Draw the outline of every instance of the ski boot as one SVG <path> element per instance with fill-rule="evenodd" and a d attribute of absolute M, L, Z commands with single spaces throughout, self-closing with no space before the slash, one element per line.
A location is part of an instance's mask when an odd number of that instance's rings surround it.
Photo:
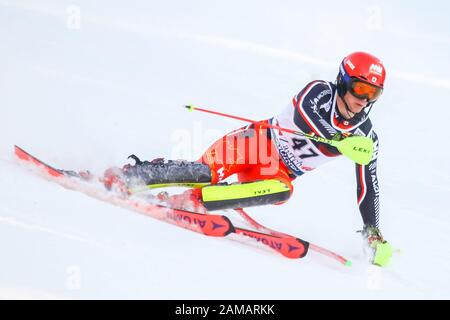
<path fill-rule="evenodd" d="M 185 191 L 181 194 L 169 195 L 169 193 L 165 191 L 160 192 L 156 196 L 157 200 L 162 204 L 168 207 L 176 209 L 189 211 L 198 213 L 202 213 L 206 214 L 207 211 L 201 199 L 201 189 L 190 189 Z"/>
<path fill-rule="evenodd" d="M 124 169 L 121 169 L 117 167 L 113 167 L 106 170 L 102 179 L 101 180 L 108 191 L 113 191 L 122 195 L 129 195 L 130 193 L 127 187 L 126 178 L 123 172 Z"/>
<path fill-rule="evenodd" d="M 390 259 L 392 255 L 392 247 L 383 237 L 380 232 L 379 228 L 371 226 L 365 226 L 361 232 L 363 238 L 365 242 L 364 245 L 364 250 L 365 254 L 369 257 L 371 263 L 375 265 L 382 266 L 386 266 Z"/>

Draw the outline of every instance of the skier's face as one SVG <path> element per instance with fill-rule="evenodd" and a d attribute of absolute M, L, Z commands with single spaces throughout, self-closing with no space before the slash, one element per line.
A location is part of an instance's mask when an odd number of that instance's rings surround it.
<path fill-rule="evenodd" d="M 345 109 L 344 103 L 338 104 L 339 110 L 341 114 L 342 115 L 348 120 L 354 117 L 355 115 L 356 114 L 360 112 L 367 106 L 368 102 L 366 99 L 359 99 L 348 92 L 344 95 L 344 99 L 347 104 L 349 110 L 348 111 L 346 107 Z"/>

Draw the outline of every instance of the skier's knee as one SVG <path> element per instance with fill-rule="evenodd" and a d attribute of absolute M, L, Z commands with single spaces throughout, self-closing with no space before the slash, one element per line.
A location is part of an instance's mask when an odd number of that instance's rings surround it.
<path fill-rule="evenodd" d="M 293 186 L 291 182 L 285 182 L 287 181 L 278 180 L 282 183 L 288 188 L 289 188 L 289 193 L 286 194 L 286 198 L 283 200 L 276 203 L 274 204 L 277 205 L 281 205 L 285 203 L 289 200 L 292 195 L 294 190 Z"/>

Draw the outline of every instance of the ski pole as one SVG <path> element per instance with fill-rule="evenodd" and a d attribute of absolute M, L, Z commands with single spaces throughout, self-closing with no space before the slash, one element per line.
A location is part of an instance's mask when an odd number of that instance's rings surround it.
<path fill-rule="evenodd" d="M 198 111 L 242 121 L 260 125 L 266 128 L 269 128 L 286 132 L 304 137 L 308 139 L 327 144 L 337 148 L 342 154 L 358 164 L 366 165 L 371 161 L 373 153 L 373 142 L 371 138 L 360 136 L 352 136 L 339 140 L 332 140 L 290 129 L 264 123 L 250 119 L 201 108 L 191 105 L 184 106 L 190 111 Z"/>

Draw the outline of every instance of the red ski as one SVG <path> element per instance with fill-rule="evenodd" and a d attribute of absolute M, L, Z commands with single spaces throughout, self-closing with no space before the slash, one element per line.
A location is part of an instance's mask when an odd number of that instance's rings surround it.
<path fill-rule="evenodd" d="M 296 259 L 306 256 L 310 248 L 326 255 L 334 258 L 345 265 L 351 265 L 350 261 L 332 252 L 314 245 L 304 240 L 292 236 L 268 229 L 252 220 L 252 224 L 258 231 L 241 228 L 233 225 L 229 218 L 223 215 L 217 214 L 206 214 L 171 208 L 165 205 L 145 203 L 104 190 L 100 190 L 90 183 L 85 183 L 95 181 L 93 177 L 88 171 L 84 172 L 78 172 L 58 169 L 51 166 L 38 159 L 19 147 L 15 146 L 15 155 L 21 160 L 26 162 L 36 168 L 40 169 L 41 173 L 47 178 L 60 184 L 67 188 L 85 193 L 90 196 L 106 202 L 139 212 L 157 219 L 165 221 L 183 228 L 209 236 L 218 237 L 225 237 L 231 234 L 251 238 L 260 243 L 278 252 L 287 258 Z"/>

